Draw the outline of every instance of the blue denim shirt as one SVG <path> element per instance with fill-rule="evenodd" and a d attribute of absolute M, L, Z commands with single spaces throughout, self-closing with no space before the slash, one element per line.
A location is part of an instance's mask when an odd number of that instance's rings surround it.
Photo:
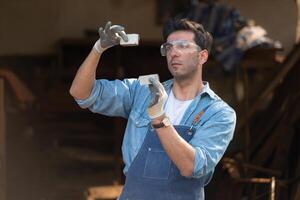
<path fill-rule="evenodd" d="M 93 112 L 109 116 L 119 116 L 128 119 L 123 141 L 122 148 L 123 159 L 125 164 L 124 173 L 126 174 L 132 162 L 139 151 L 151 122 L 147 114 L 147 108 L 150 98 L 150 93 L 147 86 L 141 84 L 135 79 L 129 79 L 109 81 L 103 79 L 95 80 L 91 94 L 87 99 L 81 100 L 76 100 L 80 107 L 89 109 Z M 236 116 L 234 110 L 216 95 L 209 87 L 209 82 L 204 82 L 204 89 L 194 99 L 187 109 L 181 121 L 180 125 L 185 125 L 192 126 L 193 121 L 199 112 L 205 111 L 201 118 L 193 127 L 195 131 L 194 136 L 189 143 L 195 150 L 194 170 L 193 177 L 198 178 L 214 170 L 215 167 L 223 155 L 228 145 L 233 137 L 236 121 Z M 173 79 L 163 82 L 166 91 L 169 95 L 173 84 Z"/>

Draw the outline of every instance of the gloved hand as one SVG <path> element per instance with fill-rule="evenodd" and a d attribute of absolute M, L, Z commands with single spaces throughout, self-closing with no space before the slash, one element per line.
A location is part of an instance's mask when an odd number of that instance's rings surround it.
<path fill-rule="evenodd" d="M 168 96 L 162 84 L 157 80 L 153 78 L 150 78 L 149 81 L 151 84 L 149 85 L 149 89 L 151 94 L 151 98 L 150 102 L 148 106 L 147 112 L 150 119 L 154 119 L 162 116 L 166 114 L 165 113 L 163 109 L 168 97 Z"/>
<path fill-rule="evenodd" d="M 125 32 L 124 31 L 124 27 L 123 27 L 119 25 L 115 25 L 111 26 L 111 22 L 109 20 L 106 25 L 104 31 L 102 27 L 100 27 L 98 32 L 100 37 L 96 42 L 94 46 L 95 50 L 99 53 L 113 46 L 120 44 L 120 41 L 121 37 L 124 41 L 128 42 L 128 38 Z"/>

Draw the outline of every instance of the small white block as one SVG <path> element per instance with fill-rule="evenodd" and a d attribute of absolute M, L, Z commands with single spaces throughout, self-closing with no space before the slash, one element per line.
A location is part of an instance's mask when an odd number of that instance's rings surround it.
<path fill-rule="evenodd" d="M 139 81 L 141 85 L 148 85 L 150 84 L 149 79 L 149 78 L 153 78 L 159 81 L 159 77 L 158 74 L 149 74 L 151 75 L 147 75 L 139 76 L 138 81 Z"/>
<path fill-rule="evenodd" d="M 121 37 L 120 44 L 120 45 L 125 46 L 138 46 L 139 44 L 139 35 L 137 34 L 127 34 L 128 38 L 128 40 L 126 43 Z"/>

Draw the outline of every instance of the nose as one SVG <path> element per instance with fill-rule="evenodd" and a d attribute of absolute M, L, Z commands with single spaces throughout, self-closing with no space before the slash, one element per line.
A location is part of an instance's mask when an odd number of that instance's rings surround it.
<path fill-rule="evenodd" d="M 174 56 L 178 56 L 180 53 L 179 49 L 174 46 L 171 47 L 173 48 L 170 48 L 168 52 L 169 56 L 174 57 Z"/>

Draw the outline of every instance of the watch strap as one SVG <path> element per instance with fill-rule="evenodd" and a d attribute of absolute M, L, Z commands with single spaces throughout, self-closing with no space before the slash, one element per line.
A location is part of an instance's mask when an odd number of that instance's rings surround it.
<path fill-rule="evenodd" d="M 164 127 L 167 127 L 171 125 L 170 120 L 168 117 L 164 117 L 162 121 L 160 123 L 156 124 L 152 124 L 152 127 L 156 129 Z"/>
<path fill-rule="evenodd" d="M 166 125 L 162 122 L 158 123 L 160 124 L 151 124 L 154 129 L 156 129 L 164 127 Z"/>

